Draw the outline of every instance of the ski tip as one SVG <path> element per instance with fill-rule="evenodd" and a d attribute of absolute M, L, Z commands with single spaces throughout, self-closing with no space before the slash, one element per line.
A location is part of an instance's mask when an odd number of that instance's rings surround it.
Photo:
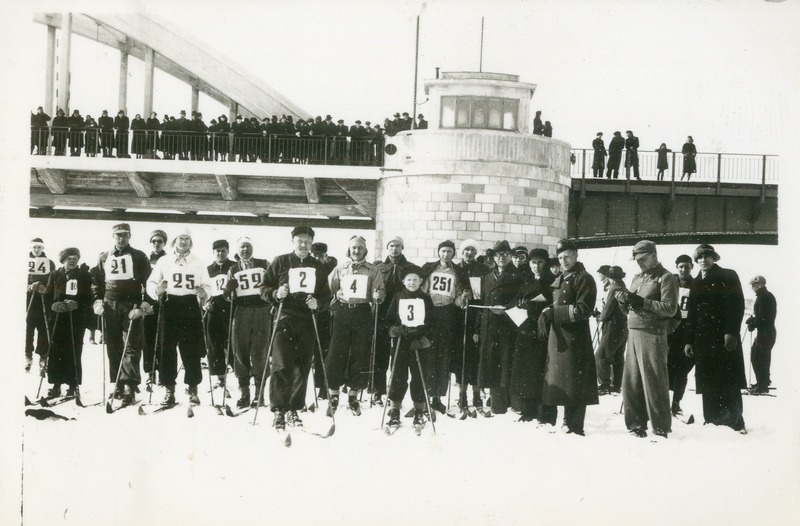
<path fill-rule="evenodd" d="M 695 419 L 693 415 L 690 415 L 686 422 L 687 426 L 689 424 L 693 424 L 695 421 Z"/>
<path fill-rule="evenodd" d="M 194 413 L 192 408 L 190 405 L 187 410 L 187 418 L 192 418 L 194 417 Z"/>
<path fill-rule="evenodd" d="M 50 407 L 50 405 L 48 401 L 44 397 L 40 399 L 39 399 L 38 403 L 43 407 Z"/>
<path fill-rule="evenodd" d="M 225 412 L 226 416 L 231 417 L 235 417 L 235 415 L 231 409 L 228 405 L 225 405 Z"/>
<path fill-rule="evenodd" d="M 141 416 L 146 416 L 146 413 L 142 406 L 139 406 L 138 409 L 138 414 Z"/>
<path fill-rule="evenodd" d="M 107 415 L 108 414 L 112 414 L 113 412 L 113 408 L 111 402 L 107 402 L 105 407 Z"/>
<path fill-rule="evenodd" d="M 284 440 L 284 446 L 288 448 L 289 447 L 293 444 L 292 443 L 291 434 L 287 433 L 286 432 L 286 436 Z"/>
<path fill-rule="evenodd" d="M 335 423 L 332 423 L 327 436 L 331 436 L 335 433 L 336 429 Z"/>
<path fill-rule="evenodd" d="M 82 402 L 79 397 L 76 397 L 75 400 L 77 406 L 83 408 L 87 407 L 82 403 Z"/>
<path fill-rule="evenodd" d="M 216 411 L 219 416 L 224 416 L 224 413 L 221 407 L 219 406 L 214 406 Z"/>
<path fill-rule="evenodd" d="M 33 405 L 33 404 L 27 396 L 25 396 L 25 406 L 29 406 Z"/>

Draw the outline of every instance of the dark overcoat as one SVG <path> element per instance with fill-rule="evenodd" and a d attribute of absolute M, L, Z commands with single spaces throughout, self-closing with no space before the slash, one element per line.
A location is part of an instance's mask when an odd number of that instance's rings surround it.
<path fill-rule="evenodd" d="M 576 263 L 573 268 L 559 275 L 553 283 L 553 320 L 550 328 L 548 342 L 548 352 L 542 396 L 542 403 L 546 405 L 559 405 L 564 406 L 597 404 L 596 370 L 589 321 L 595 305 L 597 292 L 595 281 L 585 269 L 582 263 Z"/>
<path fill-rule="evenodd" d="M 687 342 L 692 345 L 696 366 L 696 391 L 700 394 L 722 389 L 726 390 L 734 387 L 747 388 L 740 333 L 744 311 L 744 298 L 739 277 L 735 271 L 714 265 L 703 278 L 700 272 L 693 282 L 688 302 L 688 311 L 685 326 Z M 732 353 L 724 348 L 724 334 L 734 334 L 737 340 L 736 347 Z"/>
<path fill-rule="evenodd" d="M 551 286 L 555 278 L 548 270 L 538 280 L 534 277 L 530 279 L 519 289 L 515 299 L 517 303 L 527 310 L 528 318 L 520 325 L 515 342 L 515 350 L 513 358 L 510 389 L 512 394 L 525 398 L 541 399 L 547 355 L 547 340 L 537 338 L 537 321 L 543 309 L 548 305 L 552 303 L 553 293 Z M 545 301 L 532 301 L 541 295 Z"/>

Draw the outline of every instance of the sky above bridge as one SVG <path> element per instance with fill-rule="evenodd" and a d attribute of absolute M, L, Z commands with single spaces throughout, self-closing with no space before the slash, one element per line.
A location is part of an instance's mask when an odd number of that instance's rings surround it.
<path fill-rule="evenodd" d="M 724 2 L 688 2 L 612 1 L 514 2 L 412 1 L 368 2 L 335 0 L 303 2 L 162 2 L 146 11 L 173 23 L 176 30 L 194 37 L 224 54 L 314 115 L 377 122 L 396 111 L 412 111 L 416 15 L 420 15 L 419 112 L 426 113 L 424 79 L 434 78 L 436 66 L 443 71 L 479 70 L 481 17 L 485 17 L 483 70 L 519 74 L 522 81 L 538 84 L 532 103 L 554 127 L 554 135 L 578 147 L 589 147 L 595 133 L 631 129 L 640 137 L 642 149 L 654 149 L 662 142 L 677 150 L 691 134 L 701 152 L 778 153 L 787 142 L 785 130 L 799 106 L 794 90 L 798 79 L 798 3 L 736 0 Z M 76 37 L 73 41 L 72 107 L 94 115 L 107 108 L 112 115 L 117 110 L 118 52 Z M 30 72 L 27 104 L 33 109 L 42 102 L 44 89 L 45 28 L 31 21 L 22 33 L 29 41 L 25 58 Z M 163 114 L 190 108 L 190 88 L 161 74 L 156 77 L 155 109 Z M 143 108 L 143 63 L 130 59 L 128 111 L 132 116 Z M 141 8 L 138 2 L 76 4 L 73 11 L 103 9 L 112 12 Z M 200 107 L 206 121 L 225 111 L 220 105 L 202 96 Z"/>

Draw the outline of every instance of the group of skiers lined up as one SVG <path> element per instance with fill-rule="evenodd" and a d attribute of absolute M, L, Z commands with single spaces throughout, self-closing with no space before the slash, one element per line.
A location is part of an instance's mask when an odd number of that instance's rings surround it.
<path fill-rule="evenodd" d="M 606 178 L 618 179 L 623 150 L 625 154 L 624 166 L 626 178 L 630 179 L 630 171 L 632 167 L 635 180 L 641 180 L 639 169 L 639 138 L 635 136 L 631 130 L 626 130 L 626 138 L 622 137 L 621 132 L 615 130 L 607 151 L 603 139 L 603 132 L 598 132 L 596 137 L 592 142 L 593 152 L 592 169 L 593 177 L 602 179 L 604 170 L 607 169 Z M 697 151 L 692 137 L 688 136 L 687 141 L 682 148 L 683 163 L 681 179 L 690 180 L 692 174 L 697 172 L 696 159 Z M 660 181 L 664 180 L 664 174 L 669 168 L 668 153 L 673 152 L 662 142 L 660 146 L 656 151 L 657 155 L 657 170 L 656 179 Z M 608 154 L 607 164 L 604 160 Z"/>
<path fill-rule="evenodd" d="M 341 118 L 335 123 L 331 116 L 294 120 L 291 115 L 264 117 L 261 122 L 255 117 L 245 119 L 239 114 L 231 124 L 224 114 L 206 124 L 200 112 L 193 112 L 190 120 L 183 109 L 178 117 L 164 115 L 160 121 L 155 111 L 145 120 L 138 113 L 131 121 L 121 109 L 113 119 L 105 109 L 97 122 L 90 114 L 84 118 L 77 109 L 68 118 L 60 108 L 49 126 L 50 117 L 40 107 L 31 116 L 31 154 L 46 155 L 48 147 L 52 145 L 54 156 L 80 156 L 85 148 L 86 157 L 118 157 L 155 158 L 214 161 L 318 163 L 337 164 L 381 164 L 383 156 L 383 136 L 411 129 L 413 120 L 405 113 L 384 121 L 384 127 L 357 120 L 349 128 Z M 416 128 L 427 128 L 427 123 L 420 113 Z"/>
<path fill-rule="evenodd" d="M 598 391 L 622 391 L 626 426 L 634 436 L 645 436 L 648 420 L 655 434 L 667 437 L 685 387 L 688 359 L 693 357 L 706 421 L 743 431 L 741 388 L 746 387 L 740 331 L 745 303 L 737 274 L 715 264 L 720 257 L 710 245 L 699 245 L 692 258 L 678 257 L 679 277 L 668 272 L 658 261 L 655 243 L 644 240 L 635 245 L 632 255 L 642 270 L 626 288 L 619 266 L 599 269 L 607 292 L 602 312 L 595 311 L 597 291 L 594 278 L 583 267 L 574 241 L 564 239 L 556 245 L 557 265 L 544 248 L 514 247 L 500 240 L 480 263 L 475 240 L 461 241 L 458 254 L 453 241 L 439 243 L 436 260 L 417 267 L 403 256 L 404 242 L 399 236 L 386 241 L 386 260 L 368 263 L 366 241 L 358 235 L 349 240 L 346 260 L 340 265 L 306 225 L 291 231 L 292 251 L 270 262 L 254 257 L 254 242 L 245 236 L 235 241 L 232 261 L 226 239 L 213 242 L 214 261 L 207 266 L 193 250 L 191 233 L 184 229 L 172 239 L 168 253 L 166 232 L 152 231 L 150 256 L 130 246 L 130 225 L 122 223 L 111 228 L 114 245 L 93 268 L 80 267 L 78 248 L 61 250 L 58 270 L 44 253 L 41 238 L 33 239 L 30 256 L 26 353 L 29 368 L 35 330 L 40 331 L 36 351 L 53 387 L 48 395 L 57 396 L 63 383 L 76 395 L 81 379 L 80 359 L 84 330 L 93 315 L 101 317 L 115 397 L 132 404 L 141 381 L 140 354 L 148 387 L 164 386 L 164 405 L 174 405 L 180 353 L 190 405 L 199 403 L 197 388 L 202 379 L 201 358 L 207 354 L 209 374 L 217 378 L 216 388 L 225 390 L 229 365 L 239 386 L 238 408 L 265 403 L 264 382 L 270 376 L 268 399 L 276 428 L 303 425 L 297 413 L 305 409 L 308 377 L 311 372 L 320 397 L 329 399 L 328 415 L 338 409 L 340 388 L 347 387 L 349 411 L 359 415 L 361 391 L 368 391 L 371 403 L 389 403 L 389 426 L 399 423 L 400 406 L 410 386 L 416 424 L 447 409 L 442 402 L 455 374 L 459 416 L 519 411 L 521 420 L 556 426 L 558 406 L 564 406 L 563 431 L 583 436 L 586 405 L 598 404 Z M 750 327 L 759 331 L 756 340 L 766 354 L 766 377 L 757 369 L 758 389 L 769 386 L 769 350 L 774 342 L 774 298 L 766 290 L 763 277 L 752 280 L 759 298 L 771 298 L 772 309 L 756 307 Z M 595 314 L 602 326 L 596 361 L 589 321 Z M 490 410 L 484 409 L 480 393 L 488 388 Z M 691 279 L 692 261 L 701 268 L 697 276 Z M 670 382 L 677 393 L 670 411 Z M 668 361 L 668 333 L 673 350 Z"/>

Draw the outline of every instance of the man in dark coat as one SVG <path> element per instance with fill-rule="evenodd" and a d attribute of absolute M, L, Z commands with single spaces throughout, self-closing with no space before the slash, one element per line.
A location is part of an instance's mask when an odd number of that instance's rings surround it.
<path fill-rule="evenodd" d="M 480 346 L 480 358 L 478 381 L 481 388 L 489 388 L 491 397 L 491 410 L 495 413 L 506 413 L 510 403 L 508 390 L 511 378 L 511 368 L 517 331 L 517 326 L 505 312 L 506 308 L 513 308 L 516 304 L 514 298 L 524 281 L 523 277 L 511 261 L 511 247 L 505 239 L 494 244 L 494 254 L 495 268 L 483 278 L 481 290 L 484 305 L 495 307 L 490 309 L 480 309 L 477 322 L 480 332 L 473 337 Z"/>
<path fill-rule="evenodd" d="M 551 285 L 555 278 L 548 268 L 549 254 L 544 248 L 536 248 L 531 250 L 528 256 L 531 276 L 516 294 L 517 307 L 527 310 L 528 318 L 520 325 L 515 344 L 511 377 L 511 395 L 519 397 L 521 405 L 520 421 L 531 421 L 536 418 L 541 423 L 555 423 L 556 407 L 541 405 L 541 397 L 547 353 L 547 341 L 537 337 L 537 321 L 544 308 L 552 302 L 552 289 Z"/>
<path fill-rule="evenodd" d="M 717 425 L 726 425 L 737 431 L 746 432 L 743 412 L 741 389 L 746 388 L 743 354 L 739 333 L 744 312 L 744 299 L 740 281 L 736 271 L 720 267 L 715 263 L 721 258 L 711 245 L 701 244 L 694 251 L 693 258 L 700 268 L 700 272 L 696 277 L 689 297 L 688 314 L 686 319 L 687 341 L 685 351 L 688 356 L 694 356 L 696 361 L 696 392 L 702 395 L 705 422 Z"/>
<path fill-rule="evenodd" d="M 428 127 L 428 121 L 424 119 L 423 113 L 418 115 L 418 120 L 416 128 L 419 129 L 427 129 Z"/>
<path fill-rule="evenodd" d="M 31 154 L 33 154 L 34 146 L 36 149 L 36 155 L 45 155 L 49 138 L 48 122 L 52 118 L 44 112 L 42 107 L 40 105 L 37 109 L 37 113 L 31 115 Z"/>
<path fill-rule="evenodd" d="M 101 146 L 103 153 L 103 157 L 113 157 L 114 139 L 114 119 L 108 115 L 108 110 L 103 110 L 101 115 L 98 119 L 97 123 L 101 131 L 100 137 L 101 141 Z"/>
<path fill-rule="evenodd" d="M 625 147 L 626 153 L 625 158 L 626 178 L 630 179 L 630 169 L 632 166 L 634 173 L 635 180 L 640 180 L 639 169 L 639 161 L 638 154 L 639 140 L 630 129 L 626 131 Z"/>
<path fill-rule="evenodd" d="M 766 279 L 759 275 L 750 280 L 751 288 L 757 296 L 753 308 L 753 314 L 747 321 L 748 331 L 752 332 L 758 330 L 757 334 L 751 345 L 751 362 L 756 378 L 756 384 L 750 388 L 751 394 L 765 394 L 769 392 L 771 354 L 776 338 L 775 320 L 777 307 L 775 297 L 766 287 Z"/>
<path fill-rule="evenodd" d="M 70 156 L 80 156 L 83 145 L 83 134 L 84 120 L 81 116 L 79 110 L 76 109 L 68 119 L 68 123 L 70 128 L 69 140 Z"/>
<path fill-rule="evenodd" d="M 548 345 L 548 354 L 542 396 L 542 404 L 554 406 L 564 406 L 564 419 L 562 428 L 565 432 L 583 436 L 586 405 L 598 404 L 595 366 L 589 320 L 594 309 L 597 291 L 594 279 L 577 260 L 578 254 L 577 247 L 573 241 L 564 239 L 557 243 L 557 255 L 563 272 L 553 282 L 553 304 L 542 311 L 537 332 L 542 338 L 549 330 Z"/>
<path fill-rule="evenodd" d="M 678 270 L 677 276 L 679 287 L 678 314 L 680 318 L 679 323 L 672 333 L 668 335 L 669 352 L 668 357 L 668 369 L 670 388 L 673 392 L 671 411 L 674 416 L 682 414 L 680 403 L 684 395 L 688 378 L 688 374 L 694 366 L 694 358 L 686 356 L 684 349 L 687 340 L 685 319 L 688 313 L 688 303 L 694 279 L 691 274 L 694 265 L 690 256 L 683 254 L 676 259 L 676 266 Z"/>
<path fill-rule="evenodd" d="M 544 131 L 544 126 L 541 117 L 541 111 L 536 111 L 534 120 L 533 121 L 533 134 L 538 135 L 543 135 Z"/>
<path fill-rule="evenodd" d="M 235 263 L 228 258 L 229 250 L 229 244 L 227 240 L 222 239 L 212 242 L 212 250 L 214 254 L 214 260 L 207 268 L 208 274 L 211 281 L 211 291 L 209 301 L 204 304 L 205 330 L 207 337 L 207 350 L 209 374 L 217 376 L 217 383 L 215 387 L 226 389 L 226 376 L 227 366 L 234 363 L 232 353 L 228 354 L 228 349 L 230 313 L 230 305 L 224 295 L 227 286 L 228 272 Z"/>
<path fill-rule="evenodd" d="M 596 139 L 592 140 L 592 145 L 594 152 L 592 168 L 594 178 L 602 178 L 605 162 L 605 157 L 607 153 L 604 142 L 602 138 L 603 133 L 598 131 Z"/>
<path fill-rule="evenodd" d="M 608 160 L 606 178 L 611 179 L 613 174 L 613 178 L 617 180 L 619 173 L 619 169 L 621 161 L 622 151 L 625 147 L 625 141 L 622 137 L 620 131 L 615 131 L 614 136 L 609 144 L 608 153 Z"/>
<path fill-rule="evenodd" d="M 598 373 L 598 393 L 602 395 L 612 393 L 620 393 L 625 359 L 625 346 L 628 339 L 628 331 L 627 316 L 620 305 L 615 296 L 617 292 L 627 290 L 622 280 L 625 276 L 625 272 L 618 266 L 609 266 L 607 270 L 602 268 L 598 272 L 601 276 L 601 281 L 607 294 L 601 311 L 596 322 L 600 324 L 601 332 L 595 357 L 596 366 Z"/>
<path fill-rule="evenodd" d="M 149 296 L 145 289 L 144 300 L 153 306 L 153 315 L 147 316 L 143 319 L 143 336 L 144 340 L 143 351 L 143 363 L 144 371 L 147 375 L 146 387 L 150 392 L 156 382 L 155 356 L 160 356 L 160 349 L 162 342 L 156 340 L 163 340 L 163 317 L 159 318 L 159 312 L 161 305 L 157 298 Z M 151 251 L 148 257 L 152 270 L 160 258 L 166 255 L 164 248 L 168 239 L 167 235 L 163 230 L 155 229 L 150 236 Z M 161 322 L 161 332 L 158 327 L 159 319 Z"/>
<path fill-rule="evenodd" d="M 117 117 L 114 118 L 114 127 L 116 131 L 115 143 L 116 147 L 116 156 L 119 158 L 129 158 L 128 150 L 130 121 L 123 110 L 119 110 Z"/>

